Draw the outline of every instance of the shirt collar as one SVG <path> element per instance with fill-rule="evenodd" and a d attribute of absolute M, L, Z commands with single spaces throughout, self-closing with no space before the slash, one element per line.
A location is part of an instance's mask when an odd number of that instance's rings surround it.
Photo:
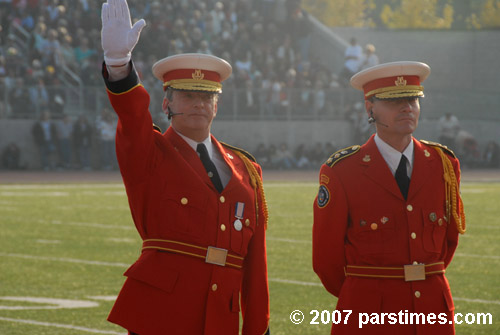
<path fill-rule="evenodd" d="M 213 147 L 210 134 L 209 135 L 204 141 L 200 142 L 194 141 L 194 140 L 182 134 L 173 128 L 178 135 L 195 151 L 197 151 L 197 144 L 201 143 L 205 144 L 206 147 L 210 158 L 213 159 Z"/>
<path fill-rule="evenodd" d="M 401 154 L 404 154 L 408 161 L 408 175 L 410 176 L 412 171 L 413 161 L 414 144 L 412 140 L 402 153 L 398 151 L 392 147 L 384 141 L 376 134 L 374 139 L 378 149 L 381 154 L 388 165 L 392 173 L 394 174 L 399 164 L 401 158 Z"/>

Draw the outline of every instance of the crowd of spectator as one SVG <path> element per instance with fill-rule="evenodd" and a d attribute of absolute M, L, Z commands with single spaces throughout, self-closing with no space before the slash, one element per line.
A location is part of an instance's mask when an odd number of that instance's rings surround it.
<path fill-rule="evenodd" d="M 55 120 L 47 109 L 42 112 L 38 121 L 34 123 L 31 132 L 40 160 L 40 167 L 47 171 L 56 170 L 80 169 L 89 171 L 94 169 L 107 170 L 117 170 L 117 164 L 115 150 L 115 134 L 117 122 L 116 114 L 111 110 L 105 107 L 95 122 L 91 123 L 85 115 L 81 114 L 75 122 L 66 114 L 61 118 Z"/>
<path fill-rule="evenodd" d="M 267 146 L 263 143 L 260 143 L 252 152 L 259 163 L 264 169 L 290 170 L 293 169 L 306 170 L 311 169 L 318 170 L 328 157 L 334 153 L 338 149 L 335 144 L 328 142 L 324 144 L 319 142 L 311 145 L 299 144 L 291 150 L 286 143 L 280 143 L 279 145 L 271 144 Z"/>
<path fill-rule="evenodd" d="M 151 66 L 156 60 L 178 53 L 197 52 L 217 55 L 229 61 L 233 66 L 233 75 L 224 87 L 241 89 L 238 97 L 240 113 L 279 115 L 288 106 L 319 112 L 326 111 L 328 101 L 324 91 L 330 87 L 338 87 L 337 76 L 319 63 L 309 51 L 310 29 L 306 12 L 301 9 L 299 0 L 174 0 L 166 2 L 155 0 L 128 0 L 133 19 L 145 18 L 147 24 L 132 58 L 146 88 L 158 87 L 158 83 L 151 73 Z M 62 86 L 61 73 L 67 68 L 79 77 L 85 86 L 97 86 L 101 84 L 100 71 L 102 56 L 100 42 L 100 19 L 101 1 L 79 0 L 0 0 L 0 96 L 8 96 L 9 106 L 2 106 L 0 112 L 13 117 L 37 117 L 35 110 L 49 109 L 55 117 L 61 117 L 64 112 L 65 98 L 56 88 Z M 18 26 L 28 33 L 27 44 L 23 44 L 14 26 Z M 304 94 L 290 96 L 288 88 L 304 89 Z M 229 102 L 228 109 L 234 108 Z"/>

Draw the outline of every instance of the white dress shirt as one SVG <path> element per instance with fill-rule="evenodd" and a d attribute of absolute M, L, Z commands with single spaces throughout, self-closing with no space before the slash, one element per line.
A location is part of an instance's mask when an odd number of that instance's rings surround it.
<path fill-rule="evenodd" d="M 401 154 L 405 155 L 407 159 L 407 174 L 410 179 L 412 174 L 414 155 L 413 157 L 414 149 L 414 144 L 412 140 L 402 153 L 395 149 L 385 142 L 376 134 L 374 139 L 378 149 L 391 171 L 394 176 L 401 159 Z"/>
<path fill-rule="evenodd" d="M 211 141 L 211 136 L 209 135 L 205 140 L 201 142 L 197 142 L 187 137 L 176 131 L 177 134 L 188 143 L 189 146 L 196 152 L 197 145 L 202 142 L 206 147 L 210 158 L 213 162 L 219 174 L 223 187 L 225 188 L 231 178 L 232 174 L 231 170 L 225 161 L 221 154 L 215 147 Z"/>

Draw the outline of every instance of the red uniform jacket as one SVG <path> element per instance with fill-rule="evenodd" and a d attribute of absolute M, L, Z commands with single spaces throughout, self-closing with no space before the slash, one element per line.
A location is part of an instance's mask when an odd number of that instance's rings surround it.
<path fill-rule="evenodd" d="M 403 198 L 394 177 L 378 149 L 372 136 L 361 148 L 352 147 L 331 158 L 344 157 L 333 164 L 323 165 L 320 172 L 320 191 L 314 205 L 313 246 L 313 267 L 328 292 L 338 297 L 337 310 L 353 310 L 347 323 L 333 324 L 331 334 L 454 334 L 454 326 L 448 322 L 452 319 L 454 307 L 448 282 L 443 274 L 427 276 L 425 280 L 407 282 L 403 279 L 371 278 L 345 276 L 345 265 L 384 267 L 401 267 L 415 262 L 429 264 L 443 261 L 446 268 L 450 262 L 458 243 L 458 231 L 455 220 L 445 221 L 445 189 L 443 179 L 443 166 L 441 158 L 433 147 L 414 139 L 414 165 L 407 200 Z M 398 324 L 400 320 L 398 314 L 396 324 L 392 325 L 386 315 L 383 324 L 359 326 L 358 313 L 400 313 L 404 322 L 409 313 L 439 314 L 447 313 L 446 321 L 435 318 L 435 325 L 425 324 L 405 326 Z M 458 159 L 448 155 L 452 163 L 458 182 L 460 178 Z"/>
<path fill-rule="evenodd" d="M 127 279 L 108 318 L 112 322 L 141 335 L 186 334 L 238 334 L 239 326 L 240 296 L 243 319 L 243 334 L 263 334 L 268 330 L 269 314 L 269 303 L 265 238 L 265 221 L 262 206 L 256 207 L 256 194 L 249 181 L 249 173 L 242 159 L 232 150 L 222 145 L 212 136 L 213 144 L 221 153 L 232 172 L 232 177 L 220 195 L 212 184 L 196 152 L 171 127 L 163 134 L 153 129 L 151 116 L 148 110 L 149 96 L 143 86 L 139 84 L 135 70 L 124 80 L 108 83 L 105 68 L 103 72 L 110 100 L 119 117 L 116 139 L 117 157 L 124 182 L 134 223 L 143 240 L 152 239 L 171 240 L 201 247 L 211 246 L 228 250 L 232 254 L 244 258 L 242 269 L 206 263 L 202 258 L 154 249 L 143 249 L 139 258 L 126 272 Z M 236 203 L 245 203 L 241 230 L 234 229 Z M 253 163 L 260 174 L 260 167 Z"/>

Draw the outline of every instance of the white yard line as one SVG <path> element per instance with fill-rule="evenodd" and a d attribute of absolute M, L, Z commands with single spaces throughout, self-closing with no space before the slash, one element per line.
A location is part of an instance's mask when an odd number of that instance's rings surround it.
<path fill-rule="evenodd" d="M 27 255 L 23 254 L 5 253 L 0 253 L 0 257 L 14 257 L 28 259 L 32 259 L 63 262 L 76 263 L 82 264 L 103 266 L 120 267 L 127 267 L 131 265 L 129 264 L 114 262 L 109 262 L 93 261 L 77 259 L 40 256 Z M 308 282 L 285 279 L 275 278 L 269 278 L 268 280 L 271 282 L 303 286 L 312 286 L 321 287 L 322 284 L 315 282 Z M 500 305 L 500 301 L 496 300 L 489 300 L 473 299 L 458 297 L 453 298 L 458 301 L 463 301 L 475 303 L 490 304 Z M 500 257 L 496 256 L 467 255 L 466 255 L 462 255 L 465 257 L 482 257 L 486 258 L 493 257 L 498 260 Z"/>
<path fill-rule="evenodd" d="M 121 263 L 117 262 L 107 262 L 97 261 L 85 260 L 69 258 L 51 257 L 43 256 L 38 256 L 22 254 L 10 253 L 4 253 L 0 252 L 0 257 L 8 257 L 28 259 L 38 260 L 53 261 L 72 263 L 84 264 L 89 265 L 108 266 L 113 267 L 128 267 L 132 264 Z"/>
<path fill-rule="evenodd" d="M 454 257 L 465 257 L 476 258 L 489 259 L 493 259 L 500 260 L 500 256 L 490 255 L 480 255 L 470 254 L 456 253 L 455 252 Z"/>
<path fill-rule="evenodd" d="M 266 240 L 273 241 L 283 242 L 301 244 L 311 244 L 312 242 L 313 241 L 303 240 L 296 240 L 294 239 L 278 238 L 266 236 Z"/>
<path fill-rule="evenodd" d="M 68 192 L 55 191 L 49 192 L 48 191 L 42 192 L 28 192 L 22 191 L 24 192 L 10 191 L 1 191 L 0 193 L 0 197 L 53 197 L 65 197 L 70 196 Z"/>
<path fill-rule="evenodd" d="M 268 281 L 272 282 L 276 282 L 280 283 L 296 285 L 305 286 L 317 286 L 321 287 L 324 286 L 320 283 L 312 282 L 307 282 L 291 280 L 286 279 L 274 278 L 269 278 Z"/>
<path fill-rule="evenodd" d="M 0 185 L 0 190 L 28 190 L 35 189 L 33 190 L 44 189 L 71 189 L 75 188 L 80 189 L 93 189 L 120 188 L 124 189 L 124 185 L 122 184 L 109 183 L 109 184 L 105 183 L 97 184 L 68 184 L 59 184 L 55 185 L 51 184 L 28 184 L 26 185 L 22 184 L 4 185 Z"/>
<path fill-rule="evenodd" d="M 101 334 L 109 334 L 126 335 L 126 333 L 113 331 L 109 331 L 89 328 L 71 325 L 54 323 L 44 322 L 33 320 L 20 319 L 1 317 L 0 315 L 0 321 L 12 322 L 17 323 L 21 323 L 33 325 L 50 327 L 70 329 L 73 330 L 77 330 L 90 333 Z"/>
<path fill-rule="evenodd" d="M 474 303 L 487 304 L 491 304 L 500 305 L 500 301 L 494 301 L 478 299 L 473 299 L 457 297 L 453 297 L 453 300 L 456 301 L 462 301 Z"/>
<path fill-rule="evenodd" d="M 136 228 L 132 226 L 133 225 L 127 226 L 109 225 L 96 223 L 76 222 L 66 222 L 56 221 L 54 220 L 50 222 L 44 221 L 39 222 L 42 223 L 46 223 L 60 225 L 80 226 L 96 228 L 111 229 L 133 230 Z"/>

